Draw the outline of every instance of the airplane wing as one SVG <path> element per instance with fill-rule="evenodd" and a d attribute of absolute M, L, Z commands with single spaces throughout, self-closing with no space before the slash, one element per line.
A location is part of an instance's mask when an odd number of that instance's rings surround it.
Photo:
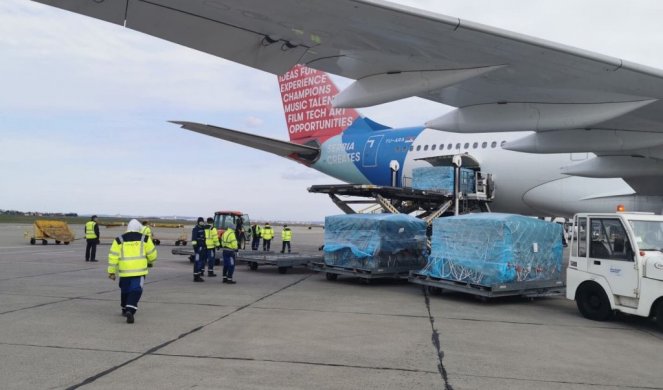
<path fill-rule="evenodd" d="M 456 107 L 453 111 L 426 123 L 429 128 L 455 132 L 536 131 L 504 148 L 531 153 L 557 153 L 590 152 L 598 156 L 575 172 L 579 175 L 602 177 L 615 174 L 614 163 L 627 161 L 628 170 L 619 177 L 642 177 L 640 170 L 661 175 L 658 164 L 663 158 L 663 71 L 623 60 L 447 16 L 377 0 L 125 0 L 103 1 L 75 0 L 33 0 L 104 20 L 274 74 L 282 74 L 297 63 L 357 80 L 336 97 L 334 102 L 337 107 L 363 107 L 415 96 Z"/>
<path fill-rule="evenodd" d="M 171 123 L 177 124 L 185 129 L 242 145 L 268 152 L 283 157 L 291 158 L 301 162 L 312 162 L 316 160 L 320 152 L 319 148 L 311 146 L 297 144 L 279 140 L 220 127 L 192 122 L 176 121 L 171 121 Z"/>

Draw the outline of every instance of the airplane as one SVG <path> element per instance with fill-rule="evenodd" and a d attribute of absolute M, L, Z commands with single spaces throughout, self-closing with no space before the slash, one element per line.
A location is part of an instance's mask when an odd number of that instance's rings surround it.
<path fill-rule="evenodd" d="M 120 25 L 280 76 L 279 80 L 291 143 L 195 122 L 175 121 L 181 127 L 286 157 L 349 183 L 391 184 L 390 162 L 398 161 L 400 184 L 404 184 L 414 168 L 438 163 L 440 157 L 465 153 L 475 160 L 482 171 L 492 173 L 499 193 L 491 207 L 495 211 L 535 215 L 569 216 L 577 212 L 614 211 L 618 204 L 631 211 L 661 212 L 663 208 L 663 137 L 661 133 L 663 72 L 626 61 L 479 24 L 378 0 L 307 0 L 216 0 L 196 1 L 174 0 L 126 0 L 91 2 L 84 0 L 33 0 Z M 420 126 L 394 130 L 362 116 L 355 109 L 395 101 L 413 95 L 457 108 Z M 344 90 L 338 91 L 326 72 L 357 80 Z"/>

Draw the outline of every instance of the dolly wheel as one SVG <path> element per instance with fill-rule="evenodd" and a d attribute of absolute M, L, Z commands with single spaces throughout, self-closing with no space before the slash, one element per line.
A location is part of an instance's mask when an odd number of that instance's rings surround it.
<path fill-rule="evenodd" d="M 286 274 L 288 270 L 288 267 L 278 267 L 278 270 L 279 274 Z"/>
<path fill-rule="evenodd" d="M 179 246 L 180 245 L 180 241 L 178 240 L 175 241 L 175 246 Z"/>
<path fill-rule="evenodd" d="M 65 245 L 69 245 L 71 243 L 69 242 L 64 242 Z"/>
<path fill-rule="evenodd" d="M 613 312 L 608 297 L 602 287 L 593 283 L 581 285 L 576 294 L 576 301 L 578 309 L 585 318 L 597 321 L 604 321 L 610 318 Z"/>
<path fill-rule="evenodd" d="M 258 263 L 256 262 L 249 262 L 249 266 L 250 270 L 255 271 L 258 269 Z"/>
<path fill-rule="evenodd" d="M 30 244 L 33 245 L 35 245 L 36 241 L 35 238 L 31 238 L 30 240 Z"/>
<path fill-rule="evenodd" d="M 337 274 L 330 273 L 326 273 L 326 279 L 330 281 L 334 281 L 337 280 L 338 276 Z"/>
<path fill-rule="evenodd" d="M 47 240 L 43 239 L 42 241 L 42 245 L 47 245 Z"/>
<path fill-rule="evenodd" d="M 61 243 L 61 241 L 57 240 L 55 240 L 56 245 L 60 245 Z"/>
<path fill-rule="evenodd" d="M 157 240 L 153 240 L 154 244 L 156 245 L 160 245 L 160 240 L 156 239 Z"/>

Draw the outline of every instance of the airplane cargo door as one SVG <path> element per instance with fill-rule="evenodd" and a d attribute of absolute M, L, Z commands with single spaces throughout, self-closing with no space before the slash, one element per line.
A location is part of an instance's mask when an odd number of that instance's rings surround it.
<path fill-rule="evenodd" d="M 378 163 L 378 156 L 379 148 L 383 139 L 384 135 L 375 135 L 368 138 L 364 147 L 362 163 L 363 167 L 377 167 Z"/>

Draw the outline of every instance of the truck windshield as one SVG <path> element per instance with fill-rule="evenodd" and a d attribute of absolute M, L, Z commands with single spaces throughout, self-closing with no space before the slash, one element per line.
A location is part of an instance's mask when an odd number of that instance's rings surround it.
<path fill-rule="evenodd" d="M 644 251 L 653 250 L 661 251 L 663 248 L 663 221 L 643 221 L 631 220 L 629 221 L 635 235 L 635 239 L 638 245 L 639 249 Z"/>

